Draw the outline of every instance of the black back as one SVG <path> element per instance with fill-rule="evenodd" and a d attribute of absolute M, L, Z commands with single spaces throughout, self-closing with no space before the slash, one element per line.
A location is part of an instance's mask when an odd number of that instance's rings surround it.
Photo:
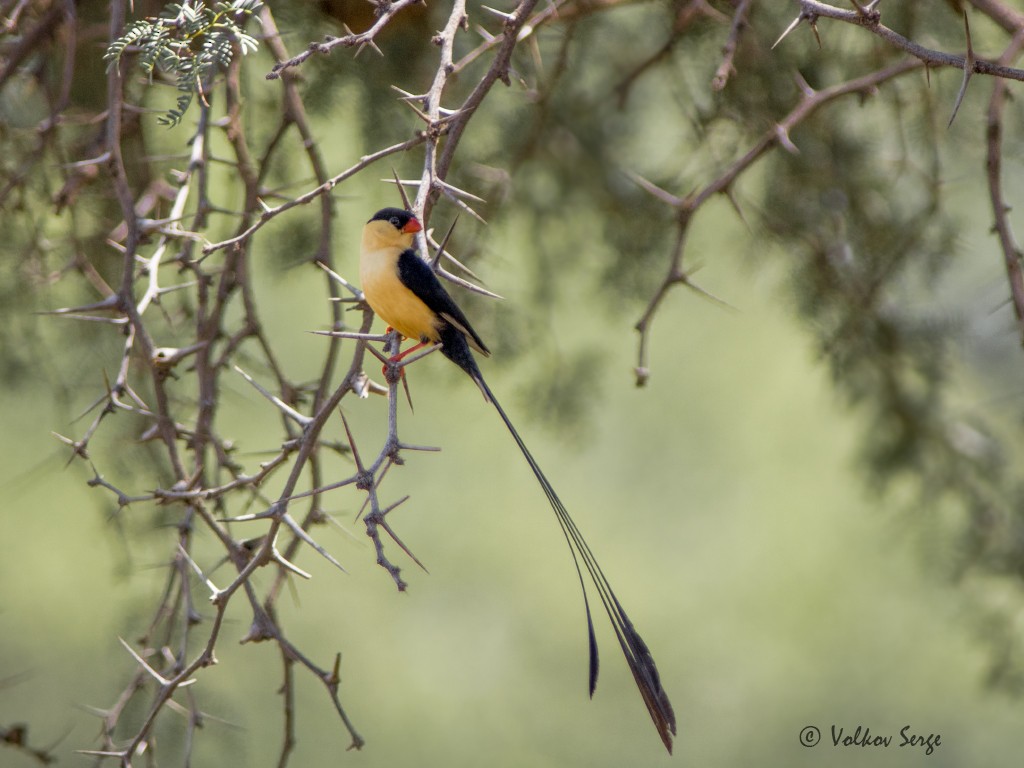
<path fill-rule="evenodd" d="M 398 263 L 399 279 L 408 288 L 449 326 L 458 331 L 458 335 L 468 334 L 486 354 L 487 347 L 472 327 L 465 315 L 445 289 L 430 266 L 411 249 L 407 249 L 399 256 Z M 442 351 L 448 356 L 451 338 Z M 466 368 L 460 363 L 460 367 Z"/>

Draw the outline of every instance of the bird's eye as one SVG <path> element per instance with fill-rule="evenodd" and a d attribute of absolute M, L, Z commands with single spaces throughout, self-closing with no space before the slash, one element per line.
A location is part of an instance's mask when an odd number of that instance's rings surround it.
<path fill-rule="evenodd" d="M 401 229 L 400 222 L 398 218 L 398 217 L 390 217 L 389 222 L 397 229 Z"/>

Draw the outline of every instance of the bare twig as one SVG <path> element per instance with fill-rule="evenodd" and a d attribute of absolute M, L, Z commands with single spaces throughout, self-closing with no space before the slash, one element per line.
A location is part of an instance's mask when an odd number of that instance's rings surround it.
<path fill-rule="evenodd" d="M 740 35 L 747 25 L 747 18 L 751 2 L 747 0 L 740 0 L 735 9 L 728 36 L 722 50 L 723 58 L 712 80 L 712 86 L 715 91 L 724 89 L 728 82 L 730 76 L 734 71 L 734 60 L 739 41 Z"/>
<path fill-rule="evenodd" d="M 1003 156 L 1002 152 L 1003 122 L 1003 111 L 1007 95 L 1007 82 L 999 79 L 994 85 L 987 112 L 987 144 L 986 167 L 989 192 L 995 221 L 994 228 L 1000 244 L 1009 287 L 1012 305 L 1022 345 L 1024 345 L 1024 271 L 1022 267 L 1023 254 L 1013 234 L 1008 214 L 1010 209 L 1005 200 L 1002 182 Z M 1021 27 L 1003 55 L 1002 60 L 1013 61 L 1024 47 L 1024 27 Z"/>
<path fill-rule="evenodd" d="M 682 264 L 688 230 L 695 214 L 709 199 L 719 194 L 727 194 L 740 175 L 775 146 L 787 146 L 790 131 L 824 105 L 851 94 L 869 94 L 882 83 L 922 67 L 921 62 L 909 59 L 847 82 L 817 91 L 805 92 L 799 104 L 770 130 L 766 131 L 754 145 L 715 179 L 700 190 L 683 198 L 669 197 L 665 202 L 674 202 L 677 218 L 677 235 L 665 276 L 649 301 L 635 327 L 639 335 L 638 361 L 634 370 L 637 386 L 644 386 L 650 377 L 649 358 L 649 337 L 654 318 L 662 302 L 673 286 L 680 285 L 695 287 Z M 664 194 L 657 194 L 659 198 L 665 199 Z M 701 288 L 700 293 L 707 295 Z"/>
<path fill-rule="evenodd" d="M 807 22 L 813 26 L 819 18 L 827 18 L 863 27 L 896 48 L 908 53 L 922 63 L 932 67 L 948 66 L 973 73 L 1013 80 L 1024 80 L 1024 70 L 1003 65 L 976 58 L 970 63 L 967 56 L 961 56 L 931 49 L 914 42 L 882 24 L 880 12 L 874 7 L 866 11 L 841 9 L 815 0 L 800 0 L 801 13 L 783 35 L 787 34 L 801 22 Z"/>
<path fill-rule="evenodd" d="M 268 80 L 277 79 L 288 69 L 300 65 L 314 54 L 327 54 L 339 47 L 360 47 L 373 44 L 377 35 L 392 21 L 395 16 L 407 7 L 418 4 L 422 0 L 397 0 L 376 6 L 380 11 L 378 18 L 370 28 L 358 34 L 350 32 L 343 37 L 329 37 L 323 42 L 310 44 L 306 51 L 286 61 L 279 61 L 266 76 Z"/>

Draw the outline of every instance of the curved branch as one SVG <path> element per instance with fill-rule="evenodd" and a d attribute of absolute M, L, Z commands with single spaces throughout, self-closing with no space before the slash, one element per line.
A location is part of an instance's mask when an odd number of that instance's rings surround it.
<path fill-rule="evenodd" d="M 1002 141 L 1003 129 L 1002 116 L 1007 94 L 1007 82 L 999 79 L 994 86 L 988 107 L 986 135 L 987 142 L 986 168 L 989 192 L 995 221 L 994 230 L 999 240 L 1010 291 L 1011 301 L 1022 344 L 1024 344 L 1024 271 L 1022 267 L 1023 254 L 1013 234 L 1008 215 L 1010 207 L 1004 199 L 1002 185 Z M 1024 46 L 1024 26 L 1017 33 L 1001 59 L 1008 61 L 1014 60 Z"/>
<path fill-rule="evenodd" d="M 970 61 L 967 56 L 946 53 L 928 48 L 912 41 L 887 27 L 881 23 L 881 13 L 877 10 L 845 10 L 814 0 L 800 0 L 801 11 L 796 22 L 805 21 L 813 25 L 819 18 L 827 18 L 855 25 L 866 29 L 898 49 L 902 50 L 928 66 L 948 66 L 963 70 L 968 69 L 973 73 L 1020 81 L 1024 81 L 1024 69 L 1019 69 L 981 59 Z"/>
<path fill-rule="evenodd" d="M 424 0 L 397 0 L 393 2 L 381 2 L 377 5 L 378 19 L 370 28 L 361 33 L 350 33 L 340 37 L 329 37 L 323 42 L 310 44 L 306 51 L 286 61 L 278 62 L 266 76 L 268 80 L 278 79 L 284 70 L 301 65 L 305 61 L 314 54 L 328 54 L 338 47 L 351 47 L 373 45 L 376 37 L 393 19 L 399 12 L 410 6 L 422 3 Z"/>
<path fill-rule="evenodd" d="M 923 63 L 908 59 L 859 78 L 818 91 L 807 89 L 800 103 L 773 128 L 765 132 L 754 145 L 719 176 L 699 191 L 684 198 L 679 198 L 647 185 L 648 191 L 677 209 L 678 236 L 670 258 L 666 275 L 650 300 L 635 328 L 639 335 L 637 364 L 635 370 L 637 387 L 645 385 L 649 377 L 648 340 L 655 314 L 671 288 L 680 283 L 695 288 L 683 264 L 687 232 L 695 214 L 712 196 L 728 193 L 738 177 L 764 155 L 778 146 L 791 147 L 789 132 L 821 107 L 847 95 L 868 94 L 884 82 L 921 68 Z M 698 288 L 699 293 L 709 294 Z"/>

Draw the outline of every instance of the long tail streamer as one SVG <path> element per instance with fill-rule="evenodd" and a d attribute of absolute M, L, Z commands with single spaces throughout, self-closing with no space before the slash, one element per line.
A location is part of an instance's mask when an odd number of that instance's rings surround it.
<path fill-rule="evenodd" d="M 669 699 L 661 684 L 654 660 L 646 644 L 636 630 L 616 596 L 589 547 L 564 505 L 478 370 L 470 374 L 485 395 L 494 406 L 514 439 L 546 495 L 570 548 L 583 593 L 587 621 L 590 658 L 589 665 L 589 684 L 591 697 L 595 691 L 599 668 L 598 649 L 588 597 L 580 565 L 581 560 L 589 574 L 613 627 L 620 646 L 650 715 L 667 750 L 671 753 L 676 727 L 675 716 Z"/>

